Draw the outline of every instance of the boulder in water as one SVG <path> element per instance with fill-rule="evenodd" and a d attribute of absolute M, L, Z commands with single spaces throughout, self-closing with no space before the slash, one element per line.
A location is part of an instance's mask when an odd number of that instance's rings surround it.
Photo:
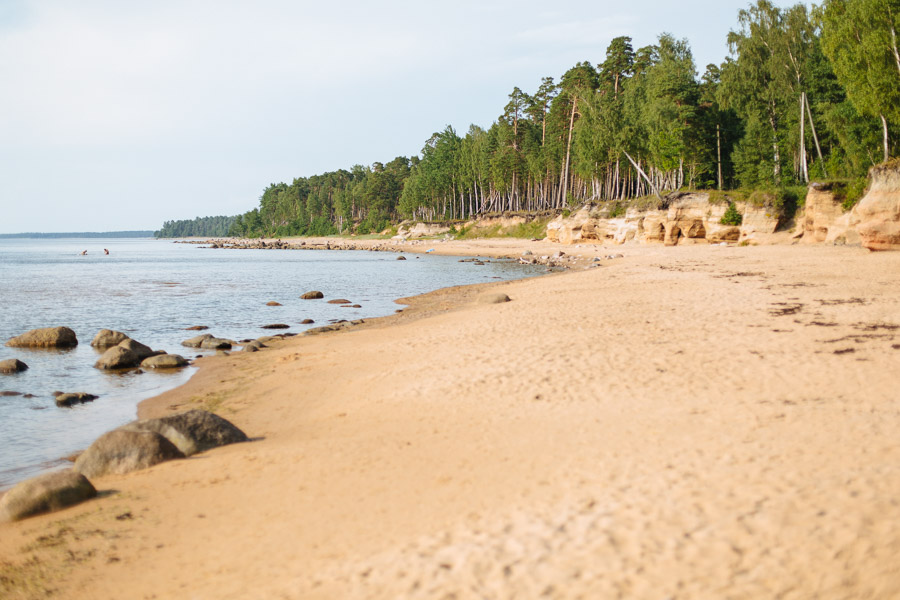
<path fill-rule="evenodd" d="M 115 346 L 128 339 L 130 339 L 129 336 L 121 332 L 107 329 L 101 329 L 92 340 L 91 345 L 93 347 L 103 349 Z"/>
<path fill-rule="evenodd" d="M 143 360 L 140 365 L 142 368 L 159 369 L 164 369 L 179 368 L 188 366 L 188 361 L 182 356 L 175 354 L 163 354 L 149 357 Z"/>
<path fill-rule="evenodd" d="M 301 295 L 300 298 L 305 300 L 314 299 L 319 299 L 324 298 L 324 294 L 320 291 L 310 291 Z"/>
<path fill-rule="evenodd" d="M 108 349 L 96 362 L 93 367 L 104 370 L 112 370 L 132 368 L 137 367 L 141 361 L 141 357 L 137 354 L 127 348 L 118 345 Z"/>
<path fill-rule="evenodd" d="M 17 359 L 14 358 L 0 361 L 0 374 L 11 374 L 21 372 L 26 370 L 29 368 L 27 364 Z"/>
<path fill-rule="evenodd" d="M 73 347 L 78 344 L 77 338 L 73 330 L 67 327 L 52 327 L 30 330 L 7 341 L 6 345 L 12 347 L 58 348 L 64 348 Z"/>
<path fill-rule="evenodd" d="M 55 395 L 55 401 L 58 407 L 68 407 L 92 401 L 98 398 L 98 396 L 87 393 L 80 392 L 78 393 L 63 393 Z"/>

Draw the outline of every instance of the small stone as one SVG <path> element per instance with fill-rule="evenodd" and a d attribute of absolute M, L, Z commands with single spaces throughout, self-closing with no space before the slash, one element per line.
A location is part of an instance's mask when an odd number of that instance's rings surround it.
<path fill-rule="evenodd" d="M 500 293 L 494 293 L 490 294 L 486 294 L 479 297 L 478 302 L 484 304 L 496 304 L 503 303 L 511 301 L 507 294 Z"/>
<path fill-rule="evenodd" d="M 275 301 L 271 301 L 266 303 L 266 306 L 282 306 L 282 304 L 278 302 Z"/>
<path fill-rule="evenodd" d="M 315 299 L 319 299 L 324 298 L 324 294 L 320 291 L 310 291 L 301 295 L 300 298 L 306 300 Z"/>
<path fill-rule="evenodd" d="M 308 319 L 304 319 L 299 323 L 304 325 L 309 324 L 313 324 L 314 322 L 314 320 L 310 319 L 306 318 Z"/>
<path fill-rule="evenodd" d="M 522 254 L 522 256 L 532 256 L 533 254 L 534 253 L 530 250 L 525 250 Z"/>
<path fill-rule="evenodd" d="M 199 331 L 206 330 L 210 327 L 203 325 L 196 325 L 198 326 L 193 326 L 185 328 L 184 330 L 189 331 Z"/>
<path fill-rule="evenodd" d="M 282 323 L 276 323 L 274 324 L 270 324 L 262 326 L 261 328 L 266 329 L 285 329 L 290 328 L 290 325 Z"/>
<path fill-rule="evenodd" d="M 198 336 L 191 338 L 182 342 L 182 345 L 188 347 L 197 348 L 201 347 L 201 344 L 205 341 L 214 337 L 210 334 L 203 334 Z"/>
<path fill-rule="evenodd" d="M 0 397 L 12 397 L 21 396 L 22 394 L 21 392 L 15 391 L 0 391 Z"/>
<path fill-rule="evenodd" d="M 406 257 L 401 255 L 396 258 L 396 260 L 403 260 L 403 261 L 407 260 Z"/>
<path fill-rule="evenodd" d="M 332 299 L 334 300 L 330 300 L 326 303 L 331 304 L 350 304 L 351 302 L 350 300 L 344 299 Z"/>

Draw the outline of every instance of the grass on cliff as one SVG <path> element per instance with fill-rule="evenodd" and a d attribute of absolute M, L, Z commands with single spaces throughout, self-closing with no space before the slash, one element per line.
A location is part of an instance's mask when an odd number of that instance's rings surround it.
<path fill-rule="evenodd" d="M 500 224 L 491 225 L 487 227 L 479 227 L 472 225 L 459 227 L 451 226 L 450 233 L 458 240 L 468 240 L 482 238 L 490 238 L 509 237 L 525 239 L 542 238 L 546 235 L 546 227 L 551 218 L 540 218 L 527 222 L 508 227 L 504 227 Z"/>

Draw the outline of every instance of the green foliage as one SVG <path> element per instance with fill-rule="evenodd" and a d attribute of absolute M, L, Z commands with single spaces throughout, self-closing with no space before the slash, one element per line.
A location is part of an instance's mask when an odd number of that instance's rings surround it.
<path fill-rule="evenodd" d="M 742 224 L 743 218 L 741 213 L 737 209 L 734 203 L 730 202 L 725 212 L 720 220 L 720 224 L 724 225 L 739 226 Z"/>
<path fill-rule="evenodd" d="M 198 217 L 192 220 L 166 221 L 161 229 L 153 233 L 155 238 L 162 238 L 189 237 L 193 236 L 206 237 L 222 237 L 228 235 L 231 228 L 237 218 L 232 216 L 213 216 L 209 217 Z"/>
<path fill-rule="evenodd" d="M 825 0 L 824 6 L 810 9 L 803 2 L 782 9 L 769 0 L 755 0 L 737 14 L 737 27 L 727 34 L 730 55 L 721 65 L 707 65 L 699 80 L 689 43 L 664 33 L 654 43 L 634 50 L 630 36 L 611 40 L 604 56 L 576 63 L 557 79 L 543 76 L 532 93 L 514 86 L 488 127 L 472 125 L 463 136 L 448 126 L 430 135 L 418 155 L 268 185 L 260 197 L 258 206 L 234 219 L 228 233 L 241 236 L 326 235 L 351 232 L 361 235 L 380 233 L 403 218 L 424 221 L 463 222 L 487 213 L 569 211 L 586 203 L 611 202 L 611 214 L 618 217 L 627 206 L 658 204 L 656 193 L 686 189 L 716 189 L 710 200 L 734 202 L 742 197 L 788 215 L 803 201 L 806 178 L 858 178 L 882 158 L 883 116 L 889 138 L 900 139 L 900 73 L 891 51 L 897 46 L 890 33 L 900 15 L 900 0 Z M 462 229 L 457 235 L 491 235 Z M 735 187 L 757 190 L 753 193 L 734 192 Z"/>

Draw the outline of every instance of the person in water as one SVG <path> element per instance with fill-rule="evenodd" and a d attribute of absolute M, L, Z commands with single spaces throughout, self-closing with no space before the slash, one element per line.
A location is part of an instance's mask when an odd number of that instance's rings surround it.
<path fill-rule="evenodd" d="M 81 255 L 87 255 L 87 250 L 85 250 L 81 252 Z"/>
<path fill-rule="evenodd" d="M 105 255 L 109 255 L 109 250 L 104 248 L 104 253 Z"/>

